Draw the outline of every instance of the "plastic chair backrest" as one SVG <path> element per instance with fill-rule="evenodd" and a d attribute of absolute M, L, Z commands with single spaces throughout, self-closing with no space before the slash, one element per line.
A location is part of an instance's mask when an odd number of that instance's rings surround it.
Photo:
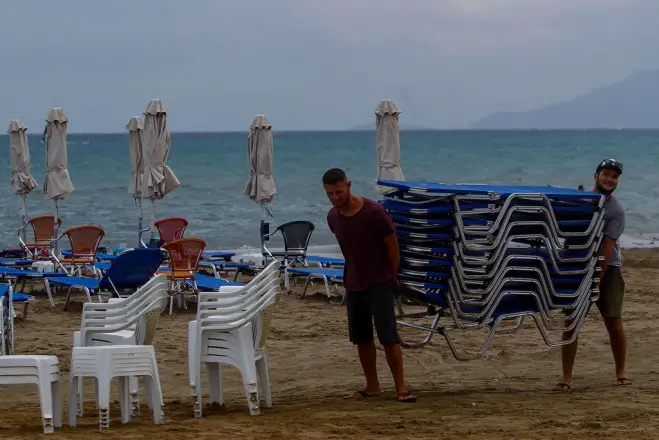
<path fill-rule="evenodd" d="M 314 224 L 309 221 L 303 221 L 293 221 L 282 224 L 277 228 L 282 234 L 284 241 L 285 251 L 298 250 L 306 252 L 312 234 L 315 228 Z"/>
<path fill-rule="evenodd" d="M 163 247 L 169 254 L 171 270 L 172 272 L 181 271 L 191 271 L 195 274 L 199 266 L 199 262 L 206 245 L 206 243 L 203 239 L 197 238 L 182 238 L 164 244 Z"/>
<path fill-rule="evenodd" d="M 99 282 L 99 289 L 113 291 L 113 287 L 117 289 L 138 289 L 150 280 L 154 275 L 165 259 L 167 255 L 162 249 L 154 248 L 137 248 L 126 250 L 118 255 L 116 259 L 111 265 Z"/>
<path fill-rule="evenodd" d="M 89 336 L 98 333 L 113 332 L 127 329 L 135 325 L 137 344 L 144 344 L 146 338 L 153 338 L 149 333 L 154 328 L 148 328 L 153 322 L 150 312 L 157 311 L 162 312 L 166 307 L 168 301 L 167 284 L 167 278 L 163 275 L 156 275 L 127 298 L 107 303 L 85 303 L 83 307 L 81 325 L 81 343 L 86 346 Z"/>
<path fill-rule="evenodd" d="M 71 228 L 65 231 L 63 235 L 67 236 L 69 240 L 71 249 L 71 259 L 86 258 L 94 259 L 99 245 L 105 234 L 104 230 L 100 227 L 92 225 L 84 225 Z"/>
<path fill-rule="evenodd" d="M 43 215 L 45 216 L 34 217 L 27 222 L 31 225 L 34 235 L 34 239 L 35 243 L 50 241 L 54 239 L 54 230 L 55 216 L 51 215 Z M 62 223 L 62 219 L 58 218 L 57 226 L 59 227 Z"/>
<path fill-rule="evenodd" d="M 231 289 L 227 291 L 203 292 L 199 293 L 197 312 L 198 332 L 209 331 L 229 331 L 240 327 L 252 320 L 266 308 L 273 303 L 280 291 L 279 262 L 274 260 L 245 286 L 237 289 Z M 253 338 L 259 337 L 253 332 Z"/>
<path fill-rule="evenodd" d="M 161 240 L 166 243 L 182 238 L 188 225 L 188 221 L 183 218 L 167 218 L 156 221 L 154 225 L 157 229 Z"/>

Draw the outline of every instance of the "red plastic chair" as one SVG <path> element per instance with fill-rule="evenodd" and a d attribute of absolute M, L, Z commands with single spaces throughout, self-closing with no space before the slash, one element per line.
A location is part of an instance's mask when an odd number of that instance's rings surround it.
<path fill-rule="evenodd" d="M 170 270 L 160 272 L 167 276 L 171 282 L 170 295 L 170 314 L 173 314 L 173 297 L 178 294 L 182 294 L 182 286 L 187 280 L 192 286 L 192 293 L 195 295 L 199 292 L 196 284 L 196 275 L 203 252 L 206 246 L 205 240 L 198 238 L 181 238 L 169 242 L 161 246 L 169 253 L 169 258 Z M 184 300 L 183 305 L 185 306 Z"/>
<path fill-rule="evenodd" d="M 168 243 L 183 238 L 186 229 L 188 225 L 188 221 L 186 219 L 173 217 L 174 218 L 167 218 L 156 221 L 154 225 L 158 231 L 161 240 L 165 243 Z"/>
<path fill-rule="evenodd" d="M 52 242 L 57 237 L 54 234 L 55 215 L 45 215 L 32 218 L 21 228 L 19 232 L 21 231 L 29 226 L 32 228 L 34 238 L 32 242 L 25 243 L 21 242 L 23 246 L 28 252 L 32 254 L 33 258 L 37 260 L 47 258 L 47 253 L 43 252 L 49 248 Z M 60 216 L 57 222 L 57 229 L 61 226 L 62 220 Z"/>
<path fill-rule="evenodd" d="M 97 276 L 95 265 L 97 250 L 105 234 L 104 230 L 101 227 L 92 225 L 84 225 L 71 228 L 63 232 L 60 238 L 67 237 L 69 241 L 71 252 L 70 256 L 58 258 L 58 261 L 63 265 L 68 265 L 73 268 L 73 272 L 85 266 L 89 266 Z"/>

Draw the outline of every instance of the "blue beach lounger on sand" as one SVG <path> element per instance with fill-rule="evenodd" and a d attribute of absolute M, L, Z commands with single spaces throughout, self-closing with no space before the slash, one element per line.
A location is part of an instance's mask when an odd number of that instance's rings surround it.
<path fill-rule="evenodd" d="M 24 306 L 22 318 L 27 320 L 28 307 L 32 297 L 23 293 L 19 292 L 12 292 L 12 304 L 23 304 Z M 1 298 L 8 294 L 11 286 L 8 284 L 0 284 L 0 298 Z"/>
<path fill-rule="evenodd" d="M 209 268 L 213 271 L 213 275 L 217 278 L 220 278 L 220 272 L 234 272 L 234 276 L 233 281 L 235 282 L 237 278 L 240 273 L 249 273 L 255 271 L 255 268 L 254 268 L 248 264 L 229 261 L 219 260 L 201 260 L 199 264 L 200 267 L 205 267 Z"/>
<path fill-rule="evenodd" d="M 197 287 L 200 291 L 210 292 L 213 291 L 217 291 L 219 288 L 227 286 L 244 286 L 243 283 L 236 282 L 232 282 L 221 278 L 217 278 L 202 274 L 198 273 L 195 276 Z"/>
<path fill-rule="evenodd" d="M 166 252 L 158 248 L 138 248 L 127 250 L 117 256 L 116 260 L 110 265 L 101 278 L 85 277 L 47 277 L 47 283 L 69 287 L 64 308 L 66 309 L 72 288 L 81 288 L 87 296 L 88 301 L 91 302 L 91 293 L 97 294 L 101 300 L 101 292 L 108 292 L 112 295 L 120 297 L 119 290 L 136 290 L 152 278 L 166 258 Z"/>
<path fill-rule="evenodd" d="M 68 275 L 62 272 L 42 272 L 33 270 L 19 269 L 12 267 L 0 266 L 0 278 L 15 280 L 14 287 L 14 291 L 19 291 L 24 287 L 27 280 L 30 279 L 42 279 L 44 283 L 44 287 L 50 303 L 51 307 L 54 307 L 54 303 L 49 285 L 47 279 L 49 277 L 65 277 Z M 16 288 L 21 283 L 21 289 Z"/>
<path fill-rule="evenodd" d="M 305 276 L 306 280 L 304 288 L 302 293 L 301 298 L 305 297 L 310 282 L 314 279 L 322 279 L 325 287 L 326 295 L 329 301 L 333 298 L 330 289 L 330 285 L 336 287 L 337 284 L 343 284 L 343 269 L 327 268 L 320 268 L 310 267 L 308 268 L 287 268 L 288 272 L 295 275 Z M 341 303 L 343 304 L 344 300 L 344 295 L 341 295 L 342 297 Z"/>
<path fill-rule="evenodd" d="M 345 260 L 340 258 L 325 257 L 321 256 L 317 256 L 311 255 L 313 256 L 307 256 L 306 259 L 307 263 L 316 263 L 322 267 L 345 266 Z"/>

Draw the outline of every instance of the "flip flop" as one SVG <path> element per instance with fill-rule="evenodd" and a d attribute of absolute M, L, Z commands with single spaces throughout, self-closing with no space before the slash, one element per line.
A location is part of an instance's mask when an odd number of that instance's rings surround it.
<path fill-rule="evenodd" d="M 558 391 L 569 392 L 571 391 L 571 385 L 566 383 L 560 382 L 562 383 L 558 383 L 554 388 L 554 391 Z"/>
<path fill-rule="evenodd" d="M 345 396 L 344 397 L 345 400 L 358 400 L 372 398 L 376 398 L 381 396 L 381 393 L 370 393 L 364 390 L 359 390 Z"/>
<path fill-rule="evenodd" d="M 399 402 L 408 403 L 412 403 L 417 401 L 417 397 L 412 395 L 409 391 L 404 393 L 398 393 L 397 396 L 397 401 Z"/>
<path fill-rule="evenodd" d="M 631 385 L 631 380 L 630 380 L 625 377 L 619 377 L 616 382 L 618 386 Z"/>

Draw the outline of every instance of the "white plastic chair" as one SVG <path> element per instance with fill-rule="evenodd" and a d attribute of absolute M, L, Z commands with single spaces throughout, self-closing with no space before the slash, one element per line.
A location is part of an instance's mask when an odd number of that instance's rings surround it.
<path fill-rule="evenodd" d="M 7 291 L 4 295 L 0 295 L 0 355 L 14 355 L 14 322 L 13 299 L 13 289 L 10 284 Z"/>
<path fill-rule="evenodd" d="M 60 382 L 60 374 L 58 358 L 54 356 L 32 355 L 10 355 L 8 356 L 0 356 L 0 385 L 29 384 L 35 384 L 38 388 L 44 433 L 53 433 L 55 427 L 61 427 L 62 417 L 62 400 Z M 4 415 L 11 417 L 10 413 Z"/>
<path fill-rule="evenodd" d="M 82 315 L 81 330 L 74 332 L 73 347 L 91 347 L 125 345 L 151 345 L 159 320 L 160 315 L 166 307 L 168 299 L 167 286 L 167 278 L 163 275 L 157 275 L 130 296 L 120 299 L 113 299 L 108 303 L 84 303 Z M 131 377 L 129 381 L 130 385 L 130 400 L 133 412 L 139 412 L 139 402 L 137 378 Z M 83 401 L 84 397 L 83 380 L 78 380 L 77 412 L 80 417 L 83 413 Z M 148 403 L 151 409 L 153 404 L 149 396 Z"/>
<path fill-rule="evenodd" d="M 264 321 L 269 325 L 271 310 L 264 313 L 265 309 L 274 304 L 280 291 L 279 272 L 279 262 L 273 261 L 248 284 L 240 287 L 230 286 L 224 287 L 216 292 L 199 293 L 197 319 L 189 323 L 188 332 L 188 347 L 190 383 L 194 401 L 193 405 L 195 417 L 202 417 L 201 363 L 205 363 L 208 371 L 211 402 L 223 403 L 220 366 L 224 364 L 234 366 L 241 372 L 250 414 L 256 415 L 260 414 L 258 388 L 260 382 L 266 406 L 271 406 L 271 397 L 267 367 L 267 355 L 264 344 Z"/>
<path fill-rule="evenodd" d="M 120 381 L 120 400 L 122 423 L 129 423 L 131 418 L 131 411 L 129 399 L 129 381 L 131 377 L 139 376 L 146 378 L 146 386 L 153 412 L 154 424 L 163 424 L 163 402 L 157 363 L 153 346 L 137 345 L 112 345 L 93 347 L 73 347 L 69 377 L 69 425 L 75 427 L 77 423 L 77 407 L 76 385 L 85 377 L 92 377 L 96 379 L 97 385 L 97 404 L 100 430 L 109 428 L 110 385 L 113 378 L 118 377 Z M 167 305 L 165 300 L 163 308 Z"/>

